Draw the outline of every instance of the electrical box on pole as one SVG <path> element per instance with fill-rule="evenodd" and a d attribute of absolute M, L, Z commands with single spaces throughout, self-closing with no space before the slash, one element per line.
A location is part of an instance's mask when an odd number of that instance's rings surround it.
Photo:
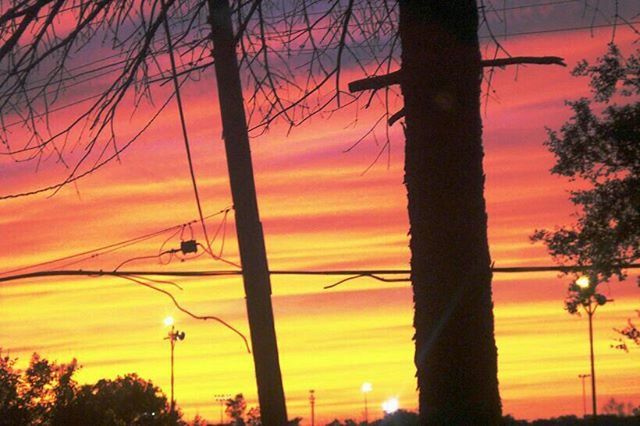
<path fill-rule="evenodd" d="M 229 175 L 234 207 L 239 249 L 241 260 L 246 299 L 262 422 L 266 426 L 283 426 L 287 424 L 286 406 L 280 368 L 271 299 L 271 287 L 263 232 L 259 216 L 249 141 L 240 77 L 236 53 L 236 42 L 234 37 L 228 0 L 208 0 L 213 44 L 213 54 Z"/>

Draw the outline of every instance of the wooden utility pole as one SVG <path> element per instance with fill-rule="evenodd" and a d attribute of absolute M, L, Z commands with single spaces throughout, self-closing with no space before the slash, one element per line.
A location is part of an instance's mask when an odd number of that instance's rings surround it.
<path fill-rule="evenodd" d="M 287 424 L 286 406 L 281 376 L 271 300 L 271 286 L 262 227 L 259 217 L 252 163 L 235 43 L 228 0 L 208 0 L 217 86 L 223 127 L 223 133 L 232 195 L 234 206 L 237 232 L 242 269 L 258 392 L 262 421 L 264 426 L 283 426 Z"/>

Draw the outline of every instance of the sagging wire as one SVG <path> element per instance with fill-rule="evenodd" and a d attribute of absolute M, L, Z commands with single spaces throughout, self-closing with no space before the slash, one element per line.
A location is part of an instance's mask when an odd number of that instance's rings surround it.
<path fill-rule="evenodd" d="M 168 291 L 155 286 L 154 284 L 147 282 L 148 278 L 144 278 L 134 275 L 119 275 L 119 277 L 145 287 L 161 293 L 170 298 L 176 308 L 187 315 L 197 320 L 212 320 L 221 324 L 238 335 L 243 340 L 247 353 L 252 353 L 247 339 L 245 335 L 227 322 L 217 316 L 207 315 L 197 315 L 182 306 L 177 300 L 173 294 Z"/>
<path fill-rule="evenodd" d="M 224 215 L 209 245 L 211 247 L 222 229 L 222 233 L 221 246 L 218 255 L 221 259 L 223 253 L 226 236 L 226 231 L 227 219 L 229 211 L 230 210 L 224 211 Z"/>
<path fill-rule="evenodd" d="M 165 284 L 176 288 L 181 291 L 185 289 L 181 286 L 175 282 L 170 280 L 164 280 L 151 278 L 134 274 L 126 274 L 125 272 L 125 275 L 136 278 L 137 279 L 144 280 L 158 284 Z"/>
<path fill-rule="evenodd" d="M 332 284 L 323 287 L 323 289 L 331 289 L 336 287 L 346 282 L 361 278 L 369 278 L 388 283 L 399 282 L 408 282 L 412 280 L 409 278 L 388 278 L 382 277 L 378 275 L 369 273 L 364 273 L 352 276 L 340 280 Z"/>
<path fill-rule="evenodd" d="M 121 242 L 111 244 L 95 249 L 93 249 L 51 260 L 46 261 L 35 264 L 17 268 L 11 270 L 0 272 L 0 275 L 6 275 L 18 272 L 56 263 L 67 260 L 69 260 L 88 255 L 91 255 L 68 263 L 65 265 L 71 265 L 90 259 L 97 257 L 100 255 L 116 251 L 152 238 L 174 229 L 178 228 L 182 225 L 175 225 L 165 229 L 129 239 Z"/>
<path fill-rule="evenodd" d="M 24 271 L 58 263 L 66 260 L 70 260 L 57 268 L 61 269 L 105 255 L 139 243 L 161 235 L 170 231 L 175 231 L 162 245 L 159 251 L 160 253 L 166 244 L 179 232 L 188 226 L 193 238 L 193 231 L 191 225 L 199 221 L 196 218 L 186 223 L 179 225 L 175 225 L 156 231 L 119 242 L 109 244 L 98 248 L 92 249 L 30 265 L 20 267 L 10 270 L 0 272 L 0 277 Z M 232 205 L 205 217 L 206 220 L 222 214 L 226 217 L 229 211 L 233 209 Z"/>
<path fill-rule="evenodd" d="M 180 232 L 180 240 L 183 241 L 184 228 L 188 225 L 184 224 L 166 239 L 164 240 L 159 249 L 157 256 L 160 264 L 164 266 L 170 264 L 173 257 L 176 252 L 174 251 L 170 252 L 168 260 L 165 262 L 162 261 L 162 255 L 164 251 L 164 247 L 168 244 L 168 242 L 172 239 Z M 188 226 L 190 227 L 190 223 Z"/>
<path fill-rule="evenodd" d="M 118 277 L 125 276 L 136 276 L 148 278 L 148 276 L 177 277 L 192 277 L 237 276 L 242 275 L 242 270 L 210 270 L 188 271 L 115 271 L 93 270 L 50 270 L 0 277 L 0 283 L 21 280 L 46 277 L 65 276 L 88 276 L 93 277 L 114 276 Z M 348 276 L 333 284 L 323 287 L 327 289 L 333 288 L 343 283 L 360 278 L 371 278 L 378 281 L 391 283 L 396 282 L 409 282 L 411 278 L 386 278 L 381 275 L 410 275 L 411 271 L 407 269 L 371 269 L 367 270 L 271 270 L 269 274 L 280 276 Z M 491 267 L 492 273 L 507 273 L 511 274 L 526 273 L 559 272 L 563 274 L 582 272 L 587 272 L 592 269 L 592 265 L 556 265 L 554 266 L 535 266 Z M 640 262 L 630 264 L 622 264 L 617 266 L 624 269 L 640 270 Z"/>
<path fill-rule="evenodd" d="M 165 14 L 164 25 L 165 33 L 167 41 L 167 46 L 171 67 L 172 79 L 174 86 L 174 91 L 178 108 L 181 128 L 186 151 L 190 175 L 199 216 L 205 240 L 207 246 L 200 245 L 206 253 L 207 253 L 215 260 L 223 262 L 236 267 L 241 268 L 239 264 L 223 259 L 215 254 L 212 249 L 204 217 L 195 175 L 192 158 L 185 117 L 184 110 L 181 98 L 180 86 L 178 79 L 173 47 L 173 43 L 171 39 L 170 27 L 168 21 L 167 6 L 165 0 L 161 0 L 161 4 Z"/>
<path fill-rule="evenodd" d="M 126 260 L 120 263 L 113 271 L 116 272 L 123 266 L 131 262 L 142 260 L 158 258 L 161 259 L 162 256 L 168 254 L 171 256 L 176 253 L 181 251 L 181 249 L 169 249 L 171 250 L 166 250 L 159 253 L 160 254 L 145 256 L 139 256 L 132 258 Z"/>

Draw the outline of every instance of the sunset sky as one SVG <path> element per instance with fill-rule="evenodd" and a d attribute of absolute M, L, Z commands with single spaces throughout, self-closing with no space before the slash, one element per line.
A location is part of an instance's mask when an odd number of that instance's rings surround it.
<path fill-rule="evenodd" d="M 344 152 L 378 120 L 382 106 L 356 111 L 354 105 L 331 115 L 319 115 L 289 133 L 279 124 L 252 140 L 254 170 L 270 268 L 274 270 L 405 269 L 409 268 L 407 201 L 403 180 L 403 138 L 399 122 L 390 129 L 391 150 L 370 168 L 384 142 L 384 128 L 349 152 Z M 221 415 L 213 395 L 243 393 L 251 406 L 258 404 L 252 359 L 236 334 L 216 323 L 197 321 L 177 311 L 168 298 L 124 279 L 103 277 L 63 278 L 57 277 L 7 282 L 0 285 L 0 347 L 25 365 L 33 351 L 62 363 L 77 358 L 82 367 L 76 378 L 83 383 L 135 372 L 169 392 L 169 350 L 163 318 L 171 314 L 187 338 L 176 345 L 176 399 L 188 420 L 198 413 L 213 422 Z M 495 19 L 496 34 L 515 34 L 500 40 L 511 55 L 552 55 L 564 57 L 569 67 L 531 66 L 495 71 L 491 96 L 483 109 L 486 186 L 490 249 L 496 267 L 553 265 L 543 246 L 529 242 L 533 230 L 573 223 L 575 210 L 567 199 L 572 183 L 548 173 L 555 160 L 543 145 L 546 126 L 556 130 L 571 114 L 564 101 L 590 95 L 586 80 L 570 76 L 570 70 L 582 57 L 592 60 L 604 53 L 613 33 L 611 27 L 555 32 L 547 30 L 590 26 L 593 12 L 581 2 L 559 1 L 554 5 L 508 10 L 508 25 Z M 175 228 L 198 217 L 175 103 L 171 103 L 149 130 L 116 161 L 59 192 L 0 201 L 0 277 L 15 269 L 79 253 L 169 228 L 151 239 L 69 265 L 67 260 L 24 271 L 56 269 L 112 270 L 126 260 L 178 247 L 182 238 L 204 241 L 199 224 Z M 300 416 L 309 425 L 308 390 L 316 390 L 316 420 L 328 422 L 334 418 L 363 418 L 362 382 L 371 382 L 374 390 L 368 395 L 370 419 L 382 415 L 381 404 L 387 397 L 398 396 L 401 408 L 416 410 L 417 400 L 412 335 L 412 296 L 409 284 L 356 279 L 331 289 L 322 289 L 341 277 L 272 276 L 275 321 L 289 418 Z M 580 374 L 589 373 L 587 320 L 562 309 L 569 278 L 552 273 L 495 274 L 493 280 L 500 387 L 504 414 L 529 419 L 583 413 Z M 640 405 L 640 350 L 614 351 L 615 327 L 622 327 L 640 306 L 635 272 L 623 283 L 614 281 L 602 287 L 613 301 L 598 310 L 595 319 L 595 347 L 599 406 L 611 398 Z M 206 216 L 232 206 L 212 67 L 197 81 L 185 85 L 184 95 L 196 175 Z M 175 278 L 182 291 L 160 283 L 193 313 L 221 317 L 249 336 L 241 277 Z M 1 195 L 28 191 L 60 180 L 66 173 L 53 155 L 38 165 L 0 155 Z M 227 270 L 233 267 L 205 256 L 183 260 L 166 256 L 129 262 L 122 269 L 173 271 L 188 270 Z M 239 263 L 232 212 L 212 216 L 207 223 L 210 237 L 220 229 L 212 248 L 226 259 Z M 154 106 L 143 104 L 135 115 L 130 109 L 119 114 L 118 131 L 131 136 L 164 99 L 159 95 Z M 631 52 L 638 35 L 621 25 L 614 35 L 624 54 Z M 92 93 L 107 83 L 96 78 L 81 92 L 65 93 L 69 102 Z M 363 76 L 355 67 L 345 69 L 343 84 Z M 631 0 L 620 0 L 628 17 L 640 12 Z M 494 46 L 484 37 L 485 57 L 492 57 Z M 24 133 L 18 126 L 14 132 L 17 147 Z M 595 24 L 607 23 L 600 14 Z"/>

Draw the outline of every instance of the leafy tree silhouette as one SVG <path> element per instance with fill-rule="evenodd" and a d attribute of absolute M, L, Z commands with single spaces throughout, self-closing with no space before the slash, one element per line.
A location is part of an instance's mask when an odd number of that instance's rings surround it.
<path fill-rule="evenodd" d="M 78 368 L 77 360 L 73 360 L 68 364 L 59 364 L 49 361 L 34 353 L 31 358 L 28 367 L 23 371 L 15 367 L 17 359 L 6 356 L 0 357 L 0 425 L 62 424 L 57 421 L 63 414 L 75 395 L 77 385 L 72 376 Z"/>
<path fill-rule="evenodd" d="M 545 242 L 550 254 L 560 263 L 581 265 L 586 268 L 591 279 L 594 295 L 598 304 L 604 304 L 607 298 L 597 293 L 597 286 L 615 276 L 622 281 L 628 276 L 624 266 L 640 260 L 640 143 L 640 100 L 640 49 L 625 58 L 615 44 L 610 44 L 607 52 L 592 65 L 585 61 L 580 62 L 573 71 L 574 76 L 589 77 L 594 100 L 584 98 L 566 103 L 573 109 L 574 116 L 557 131 L 548 130 L 548 139 L 545 144 L 557 159 L 551 173 L 587 183 L 591 188 L 572 191 L 570 200 L 582 211 L 576 223 L 553 231 L 542 229 L 533 233 L 532 240 Z M 640 344 L 639 333 L 634 323 L 629 320 L 628 326 L 616 332 L 633 343 Z M 577 289 L 573 284 L 567 306 L 570 313 L 576 313 L 580 298 L 570 297 Z"/>
<path fill-rule="evenodd" d="M 130 374 L 111 380 L 103 379 L 94 384 L 79 386 L 72 376 L 80 367 L 75 359 L 68 364 L 60 364 L 49 361 L 34 352 L 26 369 L 21 371 L 15 367 L 16 359 L 6 356 L 0 357 L 0 425 L 5 426 L 49 425 L 54 426 L 82 425 L 89 424 L 98 426 L 141 425 L 175 426 L 183 424 L 179 411 L 172 419 L 169 413 L 167 400 L 158 387 L 134 374 Z"/>

